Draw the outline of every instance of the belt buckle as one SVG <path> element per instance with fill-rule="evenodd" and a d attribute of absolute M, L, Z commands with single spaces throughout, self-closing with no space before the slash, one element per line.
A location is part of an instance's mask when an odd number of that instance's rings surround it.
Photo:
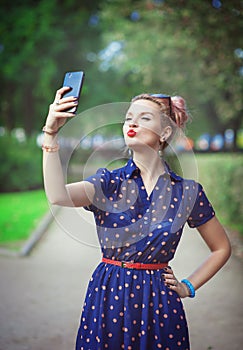
<path fill-rule="evenodd" d="M 126 268 L 126 262 L 124 261 L 121 262 L 121 267 L 124 268 Z"/>

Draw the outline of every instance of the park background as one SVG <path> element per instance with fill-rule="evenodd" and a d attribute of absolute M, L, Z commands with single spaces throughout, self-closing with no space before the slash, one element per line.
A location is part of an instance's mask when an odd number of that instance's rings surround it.
<path fill-rule="evenodd" d="M 182 95 L 187 102 L 192 118 L 185 132 L 196 158 L 199 177 L 221 221 L 232 232 L 243 233 L 243 202 L 242 189 L 243 167 L 243 74 L 242 1 L 200 1 L 190 0 L 170 1 L 154 0 L 76 1 L 72 0 L 60 1 L 41 0 L 37 1 L 2 1 L 0 11 L 0 77 L 1 81 L 0 98 L 0 162 L 0 206 L 1 210 L 0 231 L 0 245 L 16 250 L 31 233 L 48 209 L 48 205 L 44 194 L 41 170 L 41 130 L 45 122 L 49 104 L 53 101 L 55 90 L 61 86 L 65 71 L 85 70 L 86 76 L 79 107 L 79 113 L 105 104 L 127 102 L 135 95 L 143 91 Z M 85 122 L 94 133 L 85 136 L 85 128 L 78 131 L 76 138 L 82 141 L 75 158 L 78 165 L 83 166 L 94 150 L 106 141 L 119 134 L 121 127 L 117 123 L 105 128 L 102 135 L 96 125 L 107 122 L 101 118 L 86 118 Z M 107 149 L 94 166 L 103 166 L 113 155 Z M 72 142 L 65 138 L 62 149 L 73 147 Z M 181 144 L 179 151 L 187 152 L 187 146 Z M 81 169 L 76 178 L 83 178 Z"/>
<path fill-rule="evenodd" d="M 120 137 L 120 123 L 107 123 L 106 106 L 112 105 L 112 111 L 142 91 L 183 95 L 193 118 L 186 131 L 190 143 L 177 143 L 176 156 L 169 154 L 168 159 L 177 172 L 181 171 L 176 158 L 195 159 L 199 179 L 207 193 L 234 246 L 234 255 L 221 273 L 210 282 L 210 288 L 200 288 L 197 299 L 186 301 L 194 350 L 239 350 L 242 346 L 242 310 L 241 306 L 242 274 L 243 197 L 242 192 L 243 164 L 243 125 L 242 100 L 243 82 L 242 1 L 196 0 L 106 0 L 80 1 L 70 0 L 8 1 L 2 0 L 0 7 L 0 161 L 0 261 L 1 295 L 0 316 L 0 350 L 60 349 L 69 350 L 74 342 L 80 311 L 80 296 L 84 294 L 85 285 L 100 255 L 85 243 L 80 244 L 63 230 L 63 223 L 67 222 L 72 231 L 92 241 L 93 236 L 87 221 L 83 220 L 81 233 L 72 209 L 51 212 L 43 189 L 42 168 L 41 131 L 56 89 L 61 87 L 65 71 L 85 70 L 86 76 L 80 100 L 78 120 L 82 128 L 75 128 L 75 124 L 69 123 L 61 132 L 61 150 L 64 164 L 72 152 L 71 164 L 68 175 L 70 179 L 80 179 L 87 164 L 90 172 L 100 166 L 114 165 L 110 160 L 121 156 L 120 147 L 102 148 L 103 144 L 110 144 Z M 190 234 L 187 229 L 183 244 L 184 255 L 177 260 L 177 270 L 191 271 L 191 265 L 203 257 L 195 234 Z M 95 117 L 89 118 L 94 112 L 100 112 Z M 53 222 L 53 213 L 58 225 Z"/>

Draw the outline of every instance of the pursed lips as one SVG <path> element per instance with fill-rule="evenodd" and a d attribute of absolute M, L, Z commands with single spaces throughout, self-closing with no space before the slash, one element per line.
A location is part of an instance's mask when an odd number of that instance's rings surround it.
<path fill-rule="evenodd" d="M 127 134 L 129 137 L 133 137 L 136 136 L 136 131 L 132 129 L 129 129 L 127 133 Z"/>

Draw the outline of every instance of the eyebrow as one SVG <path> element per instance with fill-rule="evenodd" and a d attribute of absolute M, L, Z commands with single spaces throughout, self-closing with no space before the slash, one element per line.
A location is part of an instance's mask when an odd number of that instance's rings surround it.
<path fill-rule="evenodd" d="M 147 115 L 148 114 L 152 116 L 152 117 L 156 116 L 151 112 L 147 111 L 148 112 L 143 112 L 139 113 L 139 116 Z M 126 115 L 131 115 L 132 117 L 133 113 L 129 112 L 125 115 L 128 116 Z"/>

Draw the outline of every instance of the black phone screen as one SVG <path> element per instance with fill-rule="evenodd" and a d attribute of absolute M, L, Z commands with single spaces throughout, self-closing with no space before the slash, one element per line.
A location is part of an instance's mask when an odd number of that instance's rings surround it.
<path fill-rule="evenodd" d="M 66 86 L 71 88 L 71 90 L 67 92 L 62 96 L 64 97 L 73 96 L 79 98 L 81 91 L 83 83 L 84 77 L 84 72 L 82 71 L 78 71 L 74 72 L 67 72 L 65 75 L 63 83 L 63 86 Z M 76 112 L 77 108 L 78 107 L 74 107 L 68 112 Z"/>

